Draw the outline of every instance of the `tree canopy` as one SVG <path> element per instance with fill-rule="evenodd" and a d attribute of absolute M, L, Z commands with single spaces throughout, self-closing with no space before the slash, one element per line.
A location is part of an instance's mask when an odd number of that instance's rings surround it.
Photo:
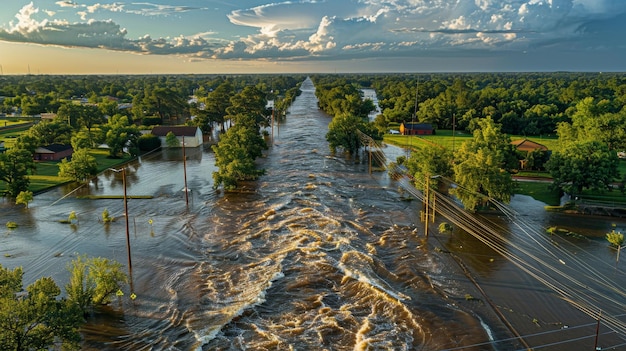
<path fill-rule="evenodd" d="M 62 341 L 64 349 L 78 349 L 78 343 L 81 339 L 78 330 L 83 320 L 80 309 L 70 302 L 59 298 L 61 291 L 51 278 L 41 278 L 26 288 L 26 293 L 22 289 L 23 270 L 19 267 L 12 270 L 0 266 L 0 349 L 21 351 L 46 349 L 58 341 Z"/>
<path fill-rule="evenodd" d="M 511 174 L 507 171 L 515 158 L 515 153 L 508 137 L 501 133 L 500 128 L 489 118 L 478 121 L 479 128 L 474 131 L 473 138 L 463 143 L 455 155 L 453 168 L 457 185 L 459 186 L 450 191 L 459 198 L 466 209 L 471 211 L 487 204 L 488 197 L 501 201 L 508 202 L 513 191 L 513 184 Z"/>

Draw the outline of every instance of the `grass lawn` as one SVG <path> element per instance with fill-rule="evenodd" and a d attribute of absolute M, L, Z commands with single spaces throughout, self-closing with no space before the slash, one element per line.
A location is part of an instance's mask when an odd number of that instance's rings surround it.
<path fill-rule="evenodd" d="M 42 162 L 36 162 L 36 173 L 29 176 L 30 182 L 29 190 L 35 193 L 69 182 L 69 180 L 58 176 L 59 170 L 59 162 L 47 161 Z M 131 160 L 129 156 L 122 158 L 108 158 L 108 150 L 104 149 L 91 149 L 90 154 L 95 157 L 98 165 L 98 172 L 101 172 L 109 168 L 118 166 Z M 0 181 L 0 191 L 5 190 L 5 184 Z"/>
<path fill-rule="evenodd" d="M 539 201 L 543 202 L 551 206 L 556 206 L 560 205 L 560 195 L 558 190 L 554 190 L 550 189 L 550 183 L 543 182 L 523 181 L 516 181 L 515 184 L 515 193 L 517 194 L 528 195 Z"/>
<path fill-rule="evenodd" d="M 472 134 L 462 131 L 455 131 L 453 135 L 452 130 L 437 130 L 435 135 L 410 136 L 385 134 L 384 137 L 384 141 L 388 143 L 402 147 L 410 147 L 421 146 L 430 144 L 438 145 L 445 148 L 456 149 L 465 141 L 473 137 Z M 548 149 L 553 150 L 556 148 L 558 139 L 555 137 L 530 137 L 510 135 L 511 140 L 526 139 L 545 145 Z"/>
<path fill-rule="evenodd" d="M 415 148 L 427 145 L 437 145 L 445 148 L 454 149 L 458 149 L 463 142 L 472 138 L 472 135 L 466 132 L 455 131 L 454 136 L 451 130 L 437 130 L 435 135 L 412 136 L 396 135 L 388 134 L 384 135 L 384 142 L 405 148 Z M 559 192 L 550 189 L 550 183 L 530 181 L 517 181 L 515 193 L 527 195 L 531 196 L 537 200 L 553 206 L 559 205 L 560 199 Z M 626 195 L 617 190 L 604 192 L 592 191 L 584 191 L 580 195 L 584 200 L 616 205 L 626 205 Z M 528 137 L 511 135 L 511 140 L 521 139 L 525 138 L 546 146 L 548 149 L 553 150 L 557 147 L 558 138 L 554 137 Z M 548 172 L 527 171 L 522 171 L 515 175 L 523 177 L 542 178 L 551 178 Z M 626 160 L 620 160 L 618 167 L 619 174 L 622 175 L 626 174 Z M 615 181 L 621 181 L 621 177 Z"/>

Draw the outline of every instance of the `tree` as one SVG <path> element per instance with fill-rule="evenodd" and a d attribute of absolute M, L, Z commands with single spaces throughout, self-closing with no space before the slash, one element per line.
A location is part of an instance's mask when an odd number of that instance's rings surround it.
<path fill-rule="evenodd" d="M 613 247 L 617 249 L 616 263 L 618 263 L 620 254 L 621 248 L 623 248 L 624 240 L 624 236 L 625 235 L 620 232 L 616 232 L 615 230 L 610 231 L 612 232 L 606 234 L 606 238 L 607 240 L 611 245 Z"/>
<path fill-rule="evenodd" d="M 128 278 L 126 274 L 122 271 L 122 265 L 118 262 L 109 260 L 105 258 L 88 258 L 84 256 L 80 256 L 68 264 L 67 268 L 70 273 L 70 278 L 69 282 L 65 287 L 69 301 L 76 305 L 84 313 L 94 306 L 109 303 L 112 295 L 121 288 L 121 285 L 127 282 Z"/>
<path fill-rule="evenodd" d="M 165 141 L 167 146 L 171 148 L 178 147 L 182 144 L 180 142 L 179 140 L 175 134 L 171 131 L 169 131 L 166 135 Z"/>
<path fill-rule="evenodd" d="M 214 187 L 219 187 L 222 183 L 226 189 L 233 189 L 237 187 L 237 182 L 243 180 L 254 180 L 264 173 L 264 170 L 257 169 L 255 163 L 256 158 L 262 156 L 262 150 L 267 149 L 267 145 L 260 134 L 252 116 L 239 115 L 234 126 L 228 129 L 217 144 L 212 147 L 215 153 L 215 164 L 220 169 L 212 174 L 215 182 Z"/>
<path fill-rule="evenodd" d="M 79 349 L 78 344 L 80 337 L 78 330 L 83 321 L 80 311 L 76 306 L 63 299 L 58 300 L 61 291 L 51 278 L 45 277 L 28 286 L 25 293 L 22 290 L 22 282 L 23 272 L 21 268 L 16 268 L 12 271 L 4 268 L 0 264 L 0 349 L 21 351 L 32 350 L 44 350 L 61 340 L 64 349 Z"/>
<path fill-rule="evenodd" d="M 131 125 L 127 116 L 117 115 L 111 118 L 108 125 L 106 126 L 107 130 L 105 139 L 107 144 L 109 147 L 109 151 L 110 157 L 118 158 L 122 156 L 125 147 L 130 155 L 135 156 L 138 154 L 137 141 L 141 134 L 135 125 Z"/>
<path fill-rule="evenodd" d="M 13 148 L 0 155 L 0 180 L 4 181 L 7 185 L 4 194 L 10 198 L 16 198 L 19 193 L 27 190 L 30 183 L 28 176 L 29 172 L 34 171 L 35 167 L 32 155 L 28 150 L 17 148 Z"/>
<path fill-rule="evenodd" d="M 22 191 L 17 195 L 16 200 L 16 204 L 24 204 L 26 208 L 28 208 L 28 204 L 33 200 L 33 193 L 30 191 Z"/>
<path fill-rule="evenodd" d="M 185 110 L 187 106 L 185 98 L 178 92 L 172 88 L 157 86 L 145 93 L 142 103 L 143 107 L 147 110 L 148 114 L 157 114 L 160 118 L 162 123 L 166 121 L 170 121 L 173 117 L 180 116 Z"/>
<path fill-rule="evenodd" d="M 153 134 L 149 133 L 147 134 L 143 134 L 138 138 L 137 143 L 139 150 L 144 151 L 151 151 L 161 147 L 161 141 L 159 137 Z"/>
<path fill-rule="evenodd" d="M 340 147 L 342 148 L 351 155 L 355 154 L 360 148 L 360 139 L 357 131 L 365 128 L 366 123 L 363 118 L 350 115 L 343 115 L 343 114 L 334 117 L 329 125 L 327 134 L 326 135 L 326 139 L 329 143 L 330 150 L 334 153 Z"/>
<path fill-rule="evenodd" d="M 513 184 L 511 174 L 507 171 L 517 164 L 514 147 L 510 144 L 510 140 L 506 135 L 502 134 L 499 127 L 490 118 L 477 120 L 478 127 L 473 134 L 473 139 L 463 143 L 455 156 L 455 161 L 453 168 L 458 187 L 451 190 L 461 201 L 466 209 L 472 211 L 482 205 L 486 204 L 488 196 L 500 201 L 508 202 L 513 191 Z"/>
<path fill-rule="evenodd" d="M 63 159 L 59 165 L 59 171 L 58 175 L 61 177 L 68 178 L 78 182 L 85 182 L 97 175 L 98 171 L 98 166 L 95 157 L 89 154 L 87 149 L 78 149 L 72 154 L 71 161 Z"/>
<path fill-rule="evenodd" d="M 256 126 L 265 126 L 270 125 L 266 119 L 267 114 L 265 94 L 262 91 L 255 87 L 247 86 L 240 93 L 233 95 L 230 99 L 230 106 L 225 109 L 228 114 L 227 118 L 234 120 L 240 116 L 252 117 Z"/>
<path fill-rule="evenodd" d="M 54 121 L 41 122 L 32 126 L 25 134 L 30 136 L 34 139 L 36 144 L 35 147 L 43 146 L 56 143 L 69 145 L 71 141 L 72 130 L 71 126 L 64 122 L 57 120 L 52 120 Z"/>
<path fill-rule="evenodd" d="M 230 81 L 226 80 L 207 96 L 206 101 L 206 109 L 208 116 L 207 124 L 213 122 L 221 124 L 221 130 L 225 131 L 224 121 L 227 114 L 227 110 L 231 105 L 230 99 L 234 94 L 234 89 Z"/>
<path fill-rule="evenodd" d="M 553 185 L 561 189 L 570 194 L 574 192 L 580 193 L 583 189 L 604 190 L 610 189 L 610 184 L 615 178 L 619 176 L 618 167 L 619 160 L 615 151 L 611 151 L 605 143 L 594 141 L 579 141 L 569 143 L 559 151 L 554 152 L 546 164 L 546 168 L 550 173 L 553 178 Z"/>
<path fill-rule="evenodd" d="M 405 163 L 408 170 L 415 180 L 415 186 L 419 189 L 423 189 L 427 178 L 429 182 L 429 187 L 436 188 L 436 184 L 437 180 L 432 178 L 433 176 L 452 177 L 453 173 L 452 166 L 452 152 L 448 149 L 433 145 L 428 145 L 412 153 L 408 160 Z"/>

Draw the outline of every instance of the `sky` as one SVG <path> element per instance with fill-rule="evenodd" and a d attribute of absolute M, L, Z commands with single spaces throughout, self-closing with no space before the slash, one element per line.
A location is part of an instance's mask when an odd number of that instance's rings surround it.
<path fill-rule="evenodd" d="M 626 0 L 282 0 L 144 0 L 133 1 L 51 0 L 3 0 L 0 15 L 0 74 L 212 74 L 249 73 L 370 73 L 544 71 L 586 71 L 595 72 L 626 71 Z"/>

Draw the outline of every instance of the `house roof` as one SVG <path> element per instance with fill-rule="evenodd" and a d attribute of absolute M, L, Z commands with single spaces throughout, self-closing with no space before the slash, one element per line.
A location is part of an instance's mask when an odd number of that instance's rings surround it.
<path fill-rule="evenodd" d="M 405 129 L 416 130 L 433 130 L 434 128 L 432 124 L 428 123 L 403 123 Z"/>
<path fill-rule="evenodd" d="M 165 136 L 171 131 L 174 135 L 179 136 L 195 136 L 198 129 L 198 127 L 188 126 L 157 126 L 152 128 L 152 134 L 158 136 Z"/>
<path fill-rule="evenodd" d="M 527 139 L 521 139 L 517 140 L 511 141 L 511 144 L 515 146 L 518 150 L 523 151 L 531 151 L 539 149 L 540 150 L 547 151 L 548 149 L 547 147 L 541 144 L 532 141 Z"/>
<path fill-rule="evenodd" d="M 72 145 L 67 145 L 55 143 L 54 144 L 46 145 L 48 146 L 38 147 L 35 151 L 35 153 L 56 153 L 61 152 L 72 149 Z"/>

